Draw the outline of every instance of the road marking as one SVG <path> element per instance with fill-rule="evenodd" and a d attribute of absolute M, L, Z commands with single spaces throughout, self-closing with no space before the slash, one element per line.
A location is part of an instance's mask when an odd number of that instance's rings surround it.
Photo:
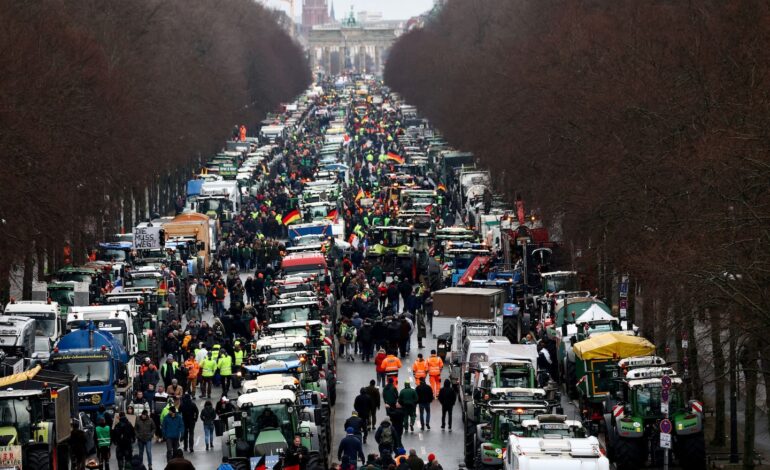
<path fill-rule="evenodd" d="M 426 449 L 423 445 L 423 447 L 420 447 L 420 454 L 422 455 L 426 455 Z"/>
<path fill-rule="evenodd" d="M 418 438 L 421 442 L 423 439 L 423 433 L 421 432 L 419 433 L 418 434 Z"/>

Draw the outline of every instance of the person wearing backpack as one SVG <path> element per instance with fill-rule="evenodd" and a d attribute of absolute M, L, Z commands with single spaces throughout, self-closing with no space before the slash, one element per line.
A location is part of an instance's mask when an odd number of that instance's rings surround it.
<path fill-rule="evenodd" d="M 385 417 L 382 421 L 375 434 L 375 440 L 378 444 L 379 453 L 383 456 L 392 456 L 397 440 L 396 433 L 388 417 Z"/>
<path fill-rule="evenodd" d="M 355 327 L 349 324 L 349 320 L 345 320 L 341 325 L 340 330 L 340 344 L 344 346 L 344 356 L 350 361 L 354 361 L 354 350 L 356 338 L 356 332 Z"/>

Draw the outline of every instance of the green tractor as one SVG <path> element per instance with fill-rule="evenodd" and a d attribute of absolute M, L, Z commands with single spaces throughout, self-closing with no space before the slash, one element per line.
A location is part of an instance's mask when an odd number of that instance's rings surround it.
<path fill-rule="evenodd" d="M 706 468 L 706 456 L 703 423 L 702 404 L 695 400 L 685 401 L 682 378 L 676 376 L 674 370 L 667 366 L 662 358 L 653 356 L 623 358 L 618 364 L 618 368 L 625 376 L 616 380 L 618 388 L 606 405 L 610 412 L 605 415 L 609 458 L 616 463 L 618 470 L 642 468 L 648 461 L 657 466 L 662 465 L 663 450 L 660 446 L 661 422 L 666 416 L 671 422 L 671 439 L 673 454 L 680 467 L 686 470 Z M 668 388 L 668 404 L 663 400 L 664 382 Z"/>
<path fill-rule="evenodd" d="M 310 421 L 307 416 L 301 417 L 305 412 L 300 410 L 301 405 L 294 391 L 286 389 L 261 391 L 243 394 L 238 397 L 233 427 L 224 432 L 222 444 L 223 453 L 235 470 L 247 470 L 255 467 L 260 458 L 264 456 L 266 467 L 270 469 L 277 463 L 281 455 L 286 452 L 295 435 L 300 435 L 303 445 L 309 449 L 307 468 L 328 468 L 328 451 L 319 438 L 319 432 L 316 424 Z"/>
<path fill-rule="evenodd" d="M 476 407 L 476 415 L 473 420 L 467 420 L 464 439 L 465 463 L 467 467 L 482 470 L 494 468 L 501 468 L 503 464 L 503 451 L 511 434 L 523 436 L 525 432 L 524 423 L 541 415 L 549 413 L 550 405 L 544 400 L 529 396 L 522 396 L 520 400 L 513 397 L 506 399 L 491 399 Z"/>
<path fill-rule="evenodd" d="M 398 272 L 400 268 L 405 270 L 411 268 L 411 266 L 414 250 L 413 246 L 414 240 L 413 228 L 401 226 L 373 226 L 369 228 L 368 235 L 370 241 L 370 245 L 367 251 L 367 256 L 370 262 L 379 263 L 385 272 L 392 273 Z"/>

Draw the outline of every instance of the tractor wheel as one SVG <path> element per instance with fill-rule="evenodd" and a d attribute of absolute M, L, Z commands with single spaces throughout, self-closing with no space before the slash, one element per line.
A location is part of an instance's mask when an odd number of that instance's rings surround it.
<path fill-rule="evenodd" d="M 308 456 L 308 460 L 306 464 L 306 470 L 326 470 L 326 465 L 322 461 L 320 454 L 312 454 Z"/>
<path fill-rule="evenodd" d="M 479 445 L 475 453 L 474 462 L 474 470 L 485 470 L 485 466 L 482 462 L 481 458 L 481 454 L 480 445 Z"/>
<path fill-rule="evenodd" d="M 230 464 L 233 468 L 233 470 L 249 470 L 249 462 L 245 460 L 239 459 L 235 461 L 231 461 Z"/>
<path fill-rule="evenodd" d="M 33 468 L 36 470 L 50 470 L 51 465 L 49 453 L 48 453 L 47 449 L 39 448 L 28 450 L 27 456 L 28 464 L 24 467 Z"/>
<path fill-rule="evenodd" d="M 337 396 L 336 391 L 336 383 L 329 391 L 328 400 L 329 398 L 329 403 L 330 407 L 335 405 Z"/>
<path fill-rule="evenodd" d="M 687 436 L 676 436 L 675 454 L 680 466 L 685 470 L 693 470 L 705 468 L 706 464 L 706 455 L 705 442 L 703 433 Z"/>
<path fill-rule="evenodd" d="M 633 470 L 643 467 L 646 462 L 646 440 L 642 438 L 634 439 L 628 439 L 618 436 L 614 430 L 612 432 L 614 436 L 612 443 L 612 454 L 614 458 L 617 470 Z"/>
<path fill-rule="evenodd" d="M 518 328 L 519 322 L 517 317 L 503 317 L 503 336 L 507 337 L 512 344 L 518 344 L 521 338 L 518 335 Z"/>
<path fill-rule="evenodd" d="M 472 468 L 474 463 L 476 450 L 474 445 L 475 437 L 475 426 L 466 426 L 464 437 L 465 453 L 464 451 L 465 463 L 467 468 Z"/>

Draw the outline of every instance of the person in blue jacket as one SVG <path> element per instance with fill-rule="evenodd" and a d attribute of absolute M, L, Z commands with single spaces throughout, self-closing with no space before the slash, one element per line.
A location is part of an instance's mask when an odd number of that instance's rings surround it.
<path fill-rule="evenodd" d="M 167 461 L 173 458 L 174 451 L 180 447 L 180 440 L 184 433 L 184 423 L 181 415 L 177 413 L 176 407 L 171 406 L 167 415 L 163 419 L 161 424 L 162 434 L 166 441 L 167 451 L 166 453 Z"/>

